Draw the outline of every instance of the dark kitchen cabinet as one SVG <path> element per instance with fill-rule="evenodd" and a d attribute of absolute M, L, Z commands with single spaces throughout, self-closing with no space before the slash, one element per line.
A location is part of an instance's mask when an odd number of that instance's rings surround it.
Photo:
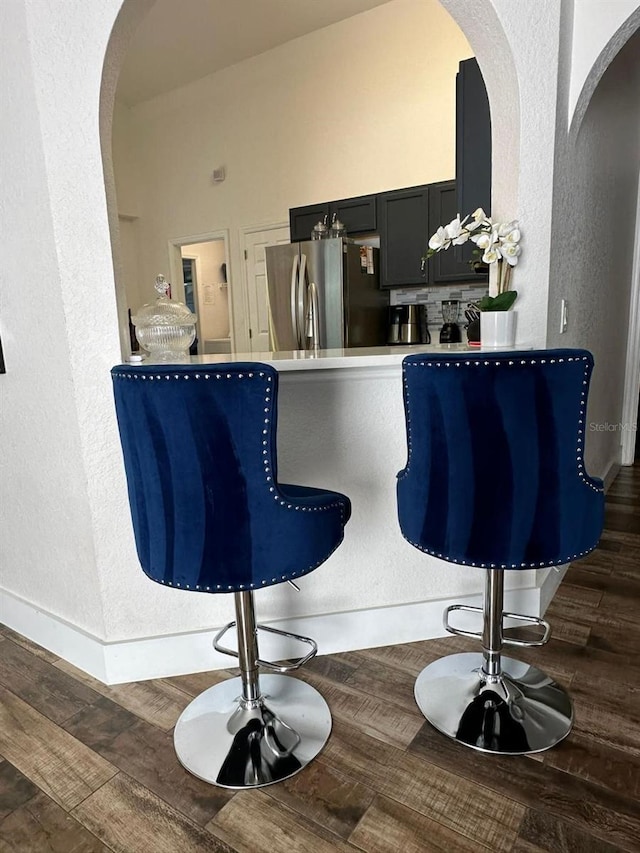
<path fill-rule="evenodd" d="M 377 214 L 376 195 L 368 195 L 290 209 L 290 227 L 291 241 L 296 242 L 310 239 L 312 230 L 316 223 L 325 219 L 328 227 L 332 222 L 334 215 L 344 224 L 348 235 L 364 234 L 377 231 Z"/>
<path fill-rule="evenodd" d="M 422 257 L 426 252 L 429 235 L 429 186 L 425 185 L 378 194 L 378 222 L 380 238 L 380 261 L 381 265 L 380 286 L 386 288 L 428 284 L 427 267 L 423 268 Z"/>
<path fill-rule="evenodd" d="M 325 219 L 329 222 L 329 202 L 325 203 L 290 209 L 289 213 L 290 223 L 290 236 L 291 242 L 297 242 L 310 239 L 312 230 L 316 223 Z"/>
<path fill-rule="evenodd" d="M 476 244 L 469 242 L 460 246 L 451 246 L 446 250 L 441 251 L 432 257 L 428 262 L 427 281 L 431 284 L 440 284 L 471 281 L 478 282 L 487 280 L 487 273 L 478 274 L 474 272 L 471 263 L 474 258 L 473 252 Z M 439 226 L 448 224 L 458 214 L 456 185 L 456 181 L 446 181 L 429 185 L 429 234 L 426 241 Z"/>
<path fill-rule="evenodd" d="M 426 254 L 429 238 L 439 226 L 448 224 L 458 213 L 456 182 L 451 180 L 442 182 L 390 191 L 377 194 L 290 209 L 291 242 L 309 240 L 315 224 L 326 217 L 329 225 L 334 212 L 345 225 L 348 235 L 378 234 L 380 241 L 380 287 L 386 289 L 396 287 L 436 285 L 469 281 L 474 282 L 486 280 L 486 274 L 476 275 L 471 266 L 473 244 L 451 248 L 436 255 L 423 265 L 422 257 Z"/>
<path fill-rule="evenodd" d="M 329 218 L 328 222 L 331 223 L 334 213 L 341 222 L 345 225 L 348 235 L 375 232 L 377 227 L 377 198 L 375 194 L 341 200 L 330 203 Z"/>
<path fill-rule="evenodd" d="M 491 209 L 491 126 L 489 104 L 485 84 L 477 60 L 473 58 L 460 62 L 456 82 L 456 181 L 458 197 L 457 208 L 463 217 L 481 207 L 489 214 Z"/>

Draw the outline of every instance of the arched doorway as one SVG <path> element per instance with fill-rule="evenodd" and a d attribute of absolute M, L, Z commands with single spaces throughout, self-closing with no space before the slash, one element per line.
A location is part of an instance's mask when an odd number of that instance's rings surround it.
<path fill-rule="evenodd" d="M 518 101 L 515 69 L 511 63 L 511 73 L 508 72 L 510 51 L 499 21 L 488 2 L 486 20 L 479 22 L 475 16 L 472 24 L 473 36 L 480 44 L 479 50 L 472 49 L 468 55 L 476 54 L 484 73 L 488 74 L 493 91 L 492 95 L 498 105 L 498 112 L 504 111 L 508 119 L 503 125 L 508 127 L 507 139 L 509 150 L 508 157 L 501 146 L 500 120 L 494 114 L 494 144 L 497 148 L 497 156 L 504 162 L 495 179 L 494 200 L 504 211 L 508 208 L 512 216 L 517 200 L 518 168 Z M 381 163 L 387 170 L 391 158 L 401 165 L 412 157 L 412 137 L 416 137 L 415 129 L 422 125 L 437 122 L 438 110 L 430 112 L 427 106 L 423 108 L 416 102 L 410 119 L 413 124 L 413 132 L 409 124 L 406 132 L 398 131 L 397 148 L 384 151 Z M 348 195 L 358 195 L 373 189 L 381 190 L 451 178 L 454 170 L 452 145 L 452 164 L 450 172 L 430 176 L 426 166 L 426 177 L 399 177 L 395 186 L 390 180 L 384 184 L 384 178 L 376 176 L 377 169 L 372 158 L 372 186 L 349 192 L 336 192 L 336 197 Z M 109 208 L 113 213 L 111 217 L 112 239 L 116 261 L 116 276 L 119 282 L 118 291 L 122 295 L 122 266 L 118 259 L 119 249 L 118 224 L 114 209 L 115 205 L 113 180 L 107 187 L 107 194 L 111 196 Z M 380 122 L 385 121 L 384 102 L 402 101 L 402 92 L 394 91 L 387 83 L 387 88 L 377 100 L 372 96 L 366 107 L 371 112 L 381 111 Z M 130 36 L 130 28 L 123 25 L 115 28 L 111 40 L 120 39 L 119 48 L 114 45 L 113 50 L 121 64 L 126 47 L 125 43 Z M 246 218 L 238 223 L 243 230 L 277 220 L 282 220 L 282 216 L 267 218 L 265 213 L 259 213 L 253 218 Z M 111 140 L 107 140 L 104 135 L 108 130 L 108 122 L 103 128 L 103 154 L 105 161 L 105 173 L 113 176 L 113 164 L 111 158 Z M 205 231 L 205 225 L 200 223 L 196 226 L 176 226 L 168 229 L 170 238 Z M 309 149 L 303 155 L 311 165 L 322 171 L 323 167 L 323 149 L 318 145 L 317 150 Z M 233 256 L 231 273 L 238 270 L 240 246 L 235 242 L 232 228 L 231 245 Z M 422 34 L 417 34 L 421 40 L 421 63 L 428 64 L 431 56 L 437 54 L 435 47 L 425 54 Z M 440 16 L 449 20 L 450 28 L 455 26 L 439 4 L 433 0 L 424 0 L 423 7 L 438 7 Z M 228 222 L 213 222 L 206 224 L 206 230 L 228 227 Z M 494 56 L 495 40 L 502 41 L 499 61 Z M 246 149 L 248 161 L 260 156 L 260 151 Z M 113 87 L 113 75 L 116 61 L 109 61 L 110 82 Z M 454 76 L 451 80 L 451 95 L 452 109 L 455 103 Z M 322 140 L 326 150 L 333 147 L 331 137 Z M 371 91 L 379 91 L 384 83 L 371 83 Z M 324 169 L 326 173 L 335 173 L 335 168 L 325 162 Z M 113 100 L 103 111 L 106 118 L 109 111 L 113 112 Z M 430 145 L 425 145 L 424 160 L 428 162 Z M 457 13 L 465 18 L 465 8 L 463 3 Z M 327 80 L 328 88 L 338 88 L 337 78 L 334 85 Z M 129 4 L 125 2 L 122 7 L 121 15 L 125 14 Z M 357 87 L 354 96 L 354 111 L 358 102 Z M 237 167 L 232 179 L 238 182 L 238 169 Z M 218 194 L 220 198 L 227 188 L 223 185 Z M 389 67 L 387 76 L 392 77 L 395 71 Z M 233 308 L 236 315 L 241 314 L 234 303 Z M 139 15 L 140 7 L 135 3 L 135 12 Z M 271 172 L 265 160 L 265 173 Z M 126 317 L 122 316 L 121 324 L 124 328 Z M 122 334 L 123 341 L 128 341 L 128 335 Z M 126 222 L 125 227 L 130 231 L 131 225 Z M 145 279 L 151 281 L 149 270 Z M 422 5 L 414 1 L 413 6 Z M 487 54 L 483 60 L 483 51 Z M 376 187 L 376 180 L 381 182 Z M 290 206 L 295 206 L 292 199 Z M 490 30 L 491 36 L 486 35 Z"/>

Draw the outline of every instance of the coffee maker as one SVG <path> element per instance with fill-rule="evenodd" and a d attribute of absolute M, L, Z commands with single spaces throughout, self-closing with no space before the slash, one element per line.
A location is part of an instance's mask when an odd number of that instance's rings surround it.
<path fill-rule="evenodd" d="M 440 333 L 440 343 L 457 343 L 461 342 L 461 335 L 460 328 L 457 323 L 459 310 L 459 300 L 442 300 L 442 311 L 444 323 Z"/>
<path fill-rule="evenodd" d="M 389 308 L 388 344 L 396 344 L 407 345 L 425 343 L 430 343 L 430 335 L 427 325 L 427 315 L 426 304 L 412 304 L 410 305 L 396 305 Z"/>

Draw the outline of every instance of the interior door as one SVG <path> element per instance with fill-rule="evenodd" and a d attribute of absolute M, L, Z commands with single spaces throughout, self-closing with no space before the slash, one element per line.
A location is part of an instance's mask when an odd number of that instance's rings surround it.
<path fill-rule="evenodd" d="M 289 243 L 289 227 L 285 225 L 276 225 L 257 230 L 247 230 L 244 234 L 244 251 L 247 288 L 249 343 L 251 353 L 265 352 L 270 350 L 268 305 L 265 248 L 269 246 Z"/>

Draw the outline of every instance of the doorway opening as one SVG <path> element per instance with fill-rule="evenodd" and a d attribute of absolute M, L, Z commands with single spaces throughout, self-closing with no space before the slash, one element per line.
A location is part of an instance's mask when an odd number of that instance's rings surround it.
<path fill-rule="evenodd" d="M 234 351 L 233 342 L 231 310 L 229 292 L 231 285 L 228 274 L 228 232 L 218 232 L 213 234 L 176 239 L 169 242 L 173 280 L 180 282 L 184 291 L 184 302 L 197 316 L 197 335 L 194 353 L 203 354 L 230 353 Z"/>

